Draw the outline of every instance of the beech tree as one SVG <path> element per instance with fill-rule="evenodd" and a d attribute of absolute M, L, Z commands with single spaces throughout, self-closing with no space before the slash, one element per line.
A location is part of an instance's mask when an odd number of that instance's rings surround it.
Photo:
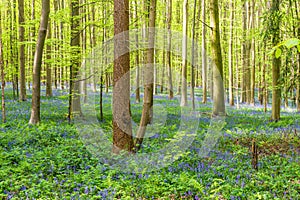
<path fill-rule="evenodd" d="M 166 60 L 168 79 L 168 89 L 169 99 L 173 99 L 174 96 L 173 91 L 172 75 L 171 58 L 171 44 L 172 38 L 171 30 L 172 12 L 172 0 L 167 0 L 167 9 L 166 13 L 167 23 L 167 45 L 166 56 Z"/>
<path fill-rule="evenodd" d="M 136 135 L 135 150 L 136 152 L 140 149 L 146 130 L 147 125 L 151 123 L 153 114 L 153 94 L 154 72 L 154 57 L 155 35 L 155 31 L 156 9 L 156 0 L 150 0 L 149 24 L 149 38 L 147 55 L 147 59 L 146 68 L 144 71 L 145 75 L 144 92 L 143 107 L 142 114 L 139 127 Z"/>
<path fill-rule="evenodd" d="M 27 100 L 26 93 L 26 83 L 25 64 L 25 43 L 24 45 L 25 39 L 25 25 L 24 6 L 24 0 L 18 0 L 19 16 L 19 43 L 20 41 L 19 50 L 19 55 L 20 73 L 20 91 L 19 100 L 21 101 L 25 101 Z"/>
<path fill-rule="evenodd" d="M 218 0 L 210 0 L 210 4 L 211 32 L 211 44 L 212 54 L 213 76 L 213 81 L 214 85 L 213 92 L 213 110 L 212 112 L 213 116 L 224 116 L 225 114 L 225 105 L 223 75 L 222 55 L 221 52 L 220 36 L 219 23 L 219 15 Z"/>
<path fill-rule="evenodd" d="M 69 80 L 70 84 L 69 89 L 69 111 L 68 116 L 69 122 L 74 116 L 75 115 L 82 115 L 81 111 L 80 100 L 80 82 L 78 79 L 78 73 L 80 65 L 80 52 L 81 54 L 80 47 L 80 25 L 79 0 L 72 0 L 71 3 L 71 40 L 70 44 L 71 48 L 71 62 L 69 76 L 70 76 Z"/>
<path fill-rule="evenodd" d="M 120 153 L 120 151 L 125 150 L 130 152 L 133 151 L 134 144 L 133 142 L 131 121 L 130 102 L 130 55 L 128 51 L 129 45 L 129 0 L 114 0 L 114 52 L 115 56 L 114 60 L 113 81 L 113 146 L 112 151 L 116 154 Z"/>
<path fill-rule="evenodd" d="M 184 0 L 183 3 L 183 30 L 182 49 L 182 74 L 181 81 L 182 85 L 181 90 L 181 106 L 187 106 L 188 102 L 187 101 L 187 46 L 188 28 L 188 0 Z"/>
<path fill-rule="evenodd" d="M 43 0 L 42 3 L 42 11 L 40 25 L 35 53 L 34 59 L 33 74 L 33 84 L 32 101 L 31 116 L 29 122 L 31 124 L 36 124 L 40 122 L 40 93 L 41 73 L 41 69 L 44 45 L 47 32 L 48 22 L 50 10 L 50 0 Z"/>
<path fill-rule="evenodd" d="M 205 25 L 206 17 L 206 1 L 204 0 L 202 0 L 202 36 L 202 80 L 203 96 L 202 103 L 206 103 L 207 101 L 207 61 L 206 44 L 206 23 Z"/>
<path fill-rule="evenodd" d="M 0 12 L 0 62 L 1 78 L 1 83 L 2 81 L 1 88 L 1 94 L 2 100 L 1 104 L 2 116 L 2 122 L 4 123 L 6 122 L 6 118 L 5 101 L 5 78 L 4 69 L 3 52 L 2 35 L 2 28 L 1 26 L 2 22 L 1 9 Z"/>
<path fill-rule="evenodd" d="M 272 63 L 272 114 L 271 119 L 277 122 L 280 118 L 281 95 L 281 87 L 279 82 L 280 74 L 281 58 L 276 56 L 274 53 Z M 272 0 L 271 13 L 272 18 L 270 19 L 272 24 L 273 35 L 272 36 L 272 42 L 273 46 L 276 46 L 280 41 L 280 18 L 279 12 L 280 0 Z"/>

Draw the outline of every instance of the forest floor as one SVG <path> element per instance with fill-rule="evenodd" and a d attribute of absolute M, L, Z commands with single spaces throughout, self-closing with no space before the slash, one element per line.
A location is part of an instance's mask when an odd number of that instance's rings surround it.
<path fill-rule="evenodd" d="M 30 95 L 27 102 L 13 101 L 11 90 L 6 90 L 7 124 L 0 123 L 0 199 L 178 199 L 300 199 L 300 115 L 292 109 L 282 109 L 281 120 L 276 123 L 270 121 L 270 109 L 266 114 L 261 106 L 253 107 L 242 104 L 239 109 L 227 106 L 227 116 L 215 130 L 210 114 L 212 106 L 210 102 L 205 105 L 199 103 L 194 113 L 196 117 L 194 132 L 187 136 L 182 136 L 185 118 L 178 99 L 168 100 L 166 95 L 155 95 L 154 120 L 150 133 L 144 141 L 140 154 L 145 156 L 141 158 L 144 163 L 148 154 L 150 159 L 156 157 L 156 167 L 151 162 L 132 165 L 122 159 L 110 159 L 113 155 L 105 152 L 98 146 L 91 147 L 93 143 L 88 143 L 82 135 L 84 125 L 79 121 L 69 124 L 66 118 L 68 109 L 68 100 L 67 92 L 54 91 L 54 97 L 48 98 L 42 96 L 41 111 L 42 122 L 37 126 L 28 125 L 31 104 Z M 94 138 L 98 145 L 111 146 L 112 125 L 111 100 L 111 93 L 104 94 L 104 121 L 96 124 L 106 139 Z M 136 129 L 142 111 L 142 103 L 136 104 L 133 95 L 131 111 L 133 118 L 133 133 Z M 251 147 L 253 140 L 257 144 L 258 152 L 258 170 L 253 169 Z M 160 151 L 166 147 L 172 149 L 175 143 L 179 149 L 174 159 L 167 159 L 168 154 L 162 155 L 166 151 Z M 208 133 L 212 134 L 219 132 L 216 143 L 204 143 Z M 203 145 L 211 146 L 210 152 L 202 156 L 203 150 Z M 99 106 L 95 106 L 95 117 L 99 111 Z M 96 94 L 94 101 L 97 103 L 99 98 Z M 202 91 L 197 90 L 197 95 Z M 88 131 L 92 130 L 91 126 Z"/>

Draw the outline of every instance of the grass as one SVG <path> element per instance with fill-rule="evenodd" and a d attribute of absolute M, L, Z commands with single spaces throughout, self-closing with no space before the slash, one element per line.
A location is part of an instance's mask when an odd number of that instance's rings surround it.
<path fill-rule="evenodd" d="M 119 164 L 125 159 L 107 160 L 112 156 L 101 149 L 110 148 L 111 143 L 105 145 L 96 153 L 98 146 L 94 150 L 84 141 L 76 123 L 69 125 L 66 118 L 67 110 L 67 95 L 54 90 L 55 97 L 42 99 L 41 111 L 42 115 L 42 123 L 36 127 L 28 125 L 30 114 L 30 101 L 24 102 L 13 101 L 11 91 L 7 90 L 7 112 L 8 122 L 0 125 L 0 199 L 157 199 L 297 199 L 300 195 L 300 163 L 299 159 L 300 147 L 300 115 L 290 110 L 282 110 L 282 118 L 279 123 L 269 122 L 270 113 L 264 113 L 262 108 L 243 105 L 238 109 L 228 107 L 224 126 L 220 132 L 221 136 L 216 145 L 206 157 L 199 156 L 203 142 L 210 128 L 211 120 L 208 114 L 211 110 L 212 104 L 203 105 L 199 103 L 195 115 L 198 123 L 193 128 L 197 127 L 194 133 L 189 135 L 193 138 L 191 143 L 181 143 L 188 140 L 181 133 L 181 117 L 185 110 L 181 110 L 178 100 L 167 100 L 165 95 L 155 95 L 154 124 L 151 128 L 151 132 L 145 140 L 139 155 L 145 155 L 142 161 L 148 161 L 146 155 L 154 155 L 156 165 L 164 162 L 168 164 L 156 168 L 152 162 L 144 164 L 136 162 L 123 166 L 129 166 L 127 170 L 117 167 L 111 161 Z M 104 122 L 98 124 L 107 140 L 111 141 L 111 94 L 104 94 Z M 253 139 L 257 141 L 259 153 L 258 171 L 252 169 L 251 160 L 250 144 Z M 136 104 L 132 98 L 132 105 L 131 109 L 134 123 L 138 124 L 141 114 L 142 104 Z M 163 154 L 166 146 L 170 148 L 176 155 L 174 159 L 168 160 L 169 154 Z M 132 126 L 134 133 L 137 126 Z M 95 106 L 98 113 L 99 107 Z M 180 148 L 175 148 L 178 143 Z M 180 150 L 186 148 L 185 152 Z M 92 131 L 90 126 L 88 131 Z"/>

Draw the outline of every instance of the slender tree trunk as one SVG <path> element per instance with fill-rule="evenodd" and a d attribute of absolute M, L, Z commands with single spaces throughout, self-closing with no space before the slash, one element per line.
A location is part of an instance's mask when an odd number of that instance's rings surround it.
<path fill-rule="evenodd" d="M 100 121 L 102 121 L 104 120 L 103 111 L 103 84 L 104 68 L 107 64 L 107 57 L 105 56 L 107 52 L 107 48 L 103 48 L 102 51 L 102 55 L 103 55 L 102 59 L 102 63 L 103 63 L 101 67 L 100 76 L 100 99 L 99 103 L 100 109 Z M 103 16 L 104 14 L 103 20 L 103 24 L 106 24 L 106 7 L 107 6 L 103 6 Z M 103 27 L 103 32 L 102 41 L 103 47 L 106 37 L 106 29 L 107 28 Z M 106 5 L 106 3 L 104 4 Z"/>
<path fill-rule="evenodd" d="M 25 25 L 24 6 L 24 0 L 18 0 L 19 16 L 19 42 L 21 43 L 19 48 L 20 58 L 19 56 L 20 70 L 20 93 L 19 100 L 21 101 L 25 101 L 27 100 L 26 95 L 26 83 L 25 64 L 25 43 L 24 45 L 25 39 L 25 29 L 24 25 Z"/>
<path fill-rule="evenodd" d="M 182 74 L 181 81 L 182 85 L 181 94 L 181 106 L 186 106 L 188 105 L 187 98 L 187 46 L 188 28 L 188 0 L 184 0 L 183 3 L 183 31 L 182 50 Z"/>
<path fill-rule="evenodd" d="M 171 30 L 172 12 L 172 0 L 167 0 L 167 31 L 168 29 L 167 38 L 167 46 L 166 57 L 166 61 L 168 72 L 168 89 L 169 99 L 173 99 L 174 95 L 173 90 L 172 76 L 171 57 L 171 51 L 172 35 Z"/>
<path fill-rule="evenodd" d="M 79 0 L 72 0 L 71 3 L 71 40 L 70 44 L 72 49 L 71 54 L 72 57 L 71 62 L 69 76 L 70 74 L 69 96 L 69 107 L 68 120 L 71 121 L 72 117 L 75 115 L 82 115 L 81 111 L 80 102 L 79 90 L 80 82 L 76 79 L 78 79 L 78 72 L 80 64 L 80 32 L 79 28 L 80 23 L 79 12 Z"/>
<path fill-rule="evenodd" d="M 195 24 L 196 18 L 197 0 L 194 0 L 194 9 L 193 14 L 192 31 L 192 58 L 191 75 L 191 92 L 192 106 L 194 111 L 195 109 L 195 96 L 194 92 L 195 84 L 195 38 L 196 40 L 195 33 L 195 28 L 196 22 Z"/>
<path fill-rule="evenodd" d="M 251 88 L 250 99 L 250 103 L 251 105 L 255 105 L 255 76 L 256 71 L 255 67 L 256 63 L 256 56 L 255 52 L 256 52 L 255 38 L 253 36 L 252 41 L 251 49 L 252 57 L 251 77 Z M 252 31 L 251 29 L 252 35 L 254 35 L 255 23 L 255 2 L 256 1 L 252 0 L 252 4 L 251 19 L 251 25 Z"/>
<path fill-rule="evenodd" d="M 32 70 L 31 65 L 33 66 L 33 63 L 35 51 L 35 47 L 36 46 L 32 45 L 30 46 L 29 47 L 29 53 L 31 50 L 32 57 L 28 56 L 30 62 L 28 63 L 30 63 L 28 67 L 28 74 L 32 74 Z M 31 41 L 34 42 L 35 42 L 35 38 L 36 38 L 35 34 L 36 30 L 35 24 L 33 24 L 30 28 L 30 33 Z M 31 20 L 34 21 L 36 19 L 35 14 L 35 0 L 32 0 L 31 5 L 31 9 L 32 7 L 31 12 L 32 10 L 31 15 Z M 28 90 L 29 89 L 30 90 L 31 85 L 30 87 L 31 82 L 32 81 L 28 80 Z"/>
<path fill-rule="evenodd" d="M 205 0 L 202 0 L 202 22 L 203 20 L 202 27 L 202 82 L 203 94 L 203 98 L 202 103 L 204 103 L 204 105 L 207 101 L 207 63 L 206 46 L 206 26 L 204 23 L 206 20 L 206 5 Z"/>
<path fill-rule="evenodd" d="M 210 0 L 210 4 L 211 26 L 211 45 L 212 53 L 213 75 L 214 86 L 213 95 L 213 116 L 224 116 L 225 114 L 225 105 L 224 92 L 223 73 L 222 56 L 221 51 L 220 36 L 219 21 L 219 17 L 218 0 Z"/>
<path fill-rule="evenodd" d="M 240 83 L 239 78 L 239 61 L 240 61 L 239 57 L 239 53 L 240 52 L 236 51 L 236 89 L 235 87 L 236 91 L 236 108 L 239 109 L 239 84 Z M 235 45 L 235 49 L 237 49 L 238 45 L 238 39 L 236 36 Z M 237 31 L 234 32 L 237 33 Z"/>
<path fill-rule="evenodd" d="M 115 37 L 114 42 L 114 52 L 115 56 L 114 63 L 114 73 L 113 83 L 114 87 L 113 92 L 113 146 L 112 151 L 116 154 L 120 153 L 121 150 L 125 150 L 131 152 L 134 146 L 132 135 L 130 104 L 130 55 L 127 49 L 129 48 L 129 4 L 128 0 L 114 0 L 114 33 Z"/>
<path fill-rule="evenodd" d="M 87 79 L 87 73 L 86 60 L 85 58 L 82 62 L 82 68 L 84 69 L 80 70 L 83 72 L 80 74 L 80 78 L 82 79 L 80 86 L 80 88 L 81 92 L 80 92 L 83 96 L 83 102 L 86 103 L 87 103 L 87 82 L 86 77 Z M 87 29 L 83 29 L 81 32 L 82 48 L 82 53 L 85 57 L 86 54 L 87 48 Z M 83 27 L 86 27 L 87 25 L 87 18 L 86 20 L 87 11 L 86 6 L 83 6 L 82 9 L 83 14 L 82 21 Z M 86 4 L 86 1 L 84 0 L 82 0 L 81 4 L 84 5 Z M 104 6 L 103 7 L 104 9 Z"/>
<path fill-rule="evenodd" d="M 47 58 L 46 75 L 46 96 L 48 97 L 52 97 L 52 79 L 51 74 L 52 76 L 51 67 L 51 45 L 49 42 L 47 45 Z M 51 24 L 52 23 L 48 22 L 48 32 L 47 39 L 50 40 L 51 38 Z"/>
<path fill-rule="evenodd" d="M 262 79 L 263 83 L 263 88 L 262 90 L 263 94 L 264 108 L 264 112 L 267 112 L 267 106 L 268 100 L 267 89 L 268 91 L 267 87 L 266 74 L 266 64 L 267 66 L 266 61 L 267 63 L 266 56 L 266 45 L 264 45 L 263 58 L 264 63 L 263 64 L 263 68 L 262 72 L 263 70 L 262 77 L 263 75 Z"/>
<path fill-rule="evenodd" d="M 93 23 L 91 26 L 90 39 L 92 49 L 93 48 L 95 48 L 97 43 L 96 36 L 96 27 Z M 95 63 L 94 66 L 91 67 L 91 72 L 93 76 L 92 79 L 92 88 L 93 92 L 96 92 L 97 87 L 96 76 Z M 94 23 L 96 22 L 95 17 L 95 6 L 93 3 L 91 11 L 92 18 L 92 22 Z M 95 50 L 93 50 L 93 56 L 95 59 L 96 54 Z M 107 84 L 106 89 L 108 92 L 108 86 Z"/>
<path fill-rule="evenodd" d="M 0 11 L 0 62 L 1 78 L 1 83 L 2 81 L 1 88 L 1 94 L 2 100 L 1 104 L 2 118 L 2 122 L 5 123 L 6 121 L 6 117 L 5 100 L 5 76 L 4 69 L 3 52 L 2 35 L 2 30 L 1 26 L 2 22 L 1 13 L 1 9 Z"/>
<path fill-rule="evenodd" d="M 272 65 L 272 113 L 271 119 L 277 122 L 280 118 L 281 95 L 281 87 L 279 82 L 280 74 L 281 58 L 276 58 L 274 54 Z M 277 22 L 274 23 L 275 26 L 273 26 L 275 32 L 274 32 L 272 40 L 272 45 L 275 46 L 280 42 L 280 28 L 279 19 L 274 18 L 276 19 L 271 19 Z M 271 8 L 274 15 L 275 16 L 279 10 L 280 0 L 272 0 L 272 8 Z"/>
<path fill-rule="evenodd" d="M 61 61 L 59 77 L 60 77 L 60 88 L 63 90 L 65 87 L 64 73 L 65 69 L 64 62 L 64 55 L 62 52 L 61 57 Z M 60 23 L 60 38 L 61 42 L 64 41 L 64 26 L 63 19 Z M 60 9 L 64 9 L 65 5 L 64 4 L 64 0 L 61 1 L 61 5 Z M 57 90 L 57 80 L 55 80 L 56 88 Z M 62 45 L 60 47 L 62 50 Z M 56 75 L 56 72 L 55 73 Z"/>
<path fill-rule="evenodd" d="M 50 9 L 50 0 L 43 0 L 42 3 L 42 10 L 40 26 L 39 30 L 38 37 L 35 54 L 34 58 L 33 75 L 33 84 L 32 101 L 31 116 L 29 122 L 31 124 L 36 124 L 40 122 L 40 91 L 41 73 L 41 69 L 44 45 L 47 32 L 48 21 L 49 17 Z"/>
<path fill-rule="evenodd" d="M 149 38 L 146 69 L 144 70 L 145 74 L 145 79 L 143 109 L 139 127 L 136 135 L 135 150 L 136 151 L 138 151 L 141 147 L 146 130 L 147 124 L 149 124 L 152 122 L 153 110 L 153 89 L 154 67 L 154 57 L 155 35 L 155 31 L 156 9 L 156 0 L 150 0 L 149 24 Z"/>
<path fill-rule="evenodd" d="M 12 7 L 12 13 L 11 28 L 12 32 L 11 33 L 11 40 L 13 43 L 11 47 L 11 63 L 15 65 L 14 82 L 13 86 L 14 88 L 14 94 L 16 93 L 16 98 L 15 97 L 15 95 L 14 95 L 14 99 L 16 99 L 19 98 L 20 98 L 19 93 L 19 63 L 18 45 L 16 41 L 17 41 L 17 26 L 16 28 L 17 20 L 17 15 L 16 17 L 17 9 L 17 4 L 16 0 L 13 0 Z"/>
<path fill-rule="evenodd" d="M 297 71 L 297 78 L 296 93 L 296 103 L 297 111 L 300 112 L 300 79 L 299 81 L 300 77 L 299 79 L 300 75 L 300 57 L 298 53 L 297 60 L 298 58 Z"/>
<path fill-rule="evenodd" d="M 136 49 L 137 49 L 135 58 L 136 68 L 136 90 L 135 95 L 136 103 L 140 103 L 140 69 L 139 64 L 140 66 L 139 50 L 139 37 L 137 32 L 135 35 Z M 134 3 L 135 6 L 133 7 L 135 8 L 134 13 L 134 18 L 137 22 L 138 20 L 138 4 L 137 0 L 135 0 Z M 138 29 L 138 23 L 136 23 L 135 28 Z"/>
<path fill-rule="evenodd" d="M 229 44 L 228 59 L 229 77 L 229 104 L 230 106 L 234 106 L 234 102 L 233 87 L 233 31 L 234 13 L 234 4 L 233 0 L 230 0 L 230 4 L 229 2 L 230 8 L 230 29 Z"/>

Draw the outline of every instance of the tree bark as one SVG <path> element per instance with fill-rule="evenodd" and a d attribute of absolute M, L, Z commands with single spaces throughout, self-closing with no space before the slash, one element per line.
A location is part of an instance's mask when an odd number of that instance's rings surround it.
<path fill-rule="evenodd" d="M 129 4 L 128 0 L 114 0 L 114 36 L 115 34 L 114 43 L 114 50 L 115 58 L 114 60 L 113 83 L 113 145 L 112 152 L 116 154 L 120 153 L 121 150 L 125 150 L 131 152 L 134 146 L 132 135 L 130 104 L 130 55 L 127 49 L 129 48 Z"/>
<path fill-rule="evenodd" d="M 193 14 L 192 31 L 192 58 L 191 75 L 191 93 L 192 107 L 194 111 L 195 109 L 195 96 L 194 92 L 195 84 L 195 52 L 195 41 L 196 37 L 195 34 L 195 30 L 196 22 L 195 24 L 196 18 L 197 0 L 194 0 L 194 9 Z"/>
<path fill-rule="evenodd" d="M 184 0 L 183 3 L 183 31 L 182 50 L 182 74 L 181 81 L 182 85 L 181 92 L 181 106 L 186 106 L 188 105 L 187 98 L 187 46 L 188 28 L 188 0 Z"/>
<path fill-rule="evenodd" d="M 171 30 L 172 12 L 172 0 L 167 0 L 167 32 L 168 30 L 167 37 L 167 45 L 166 58 L 166 62 L 168 71 L 168 91 L 169 99 L 173 99 L 174 97 L 173 89 L 172 76 L 171 58 L 171 51 L 172 35 Z"/>
<path fill-rule="evenodd" d="M 154 71 L 154 58 L 155 36 L 155 31 L 156 9 L 156 0 L 150 0 L 149 24 L 149 39 L 147 57 L 147 61 L 146 68 L 144 71 L 145 75 L 144 98 L 142 114 L 139 127 L 136 135 L 135 150 L 136 151 L 138 151 L 141 147 L 146 130 L 147 125 L 151 123 L 152 122 L 153 112 L 153 93 Z"/>
<path fill-rule="evenodd" d="M 19 100 L 21 101 L 25 101 L 27 100 L 26 93 L 26 83 L 25 64 L 25 43 L 24 45 L 25 39 L 25 29 L 24 25 L 25 25 L 24 6 L 24 0 L 18 0 L 19 16 L 19 42 L 21 43 L 19 48 L 20 58 L 19 56 L 20 72 L 20 91 Z"/>
<path fill-rule="evenodd" d="M 210 4 L 211 26 L 211 44 L 212 54 L 213 76 L 214 87 L 213 92 L 213 116 L 223 116 L 226 114 L 225 111 L 224 85 L 223 80 L 223 71 L 222 58 L 221 49 L 220 38 L 219 21 L 219 17 L 218 0 L 210 0 Z"/>
<path fill-rule="evenodd" d="M 140 69 L 139 64 L 140 66 L 139 50 L 139 37 L 137 32 L 135 35 L 136 48 L 137 48 L 135 59 L 136 67 L 136 88 L 135 95 L 136 103 L 140 103 Z M 137 21 L 138 19 L 138 2 L 135 0 L 134 3 L 135 6 L 133 7 L 135 8 L 134 13 L 134 19 Z M 138 23 L 136 23 L 136 24 L 135 28 L 138 29 Z"/>
<path fill-rule="evenodd" d="M 51 45 L 49 42 L 47 45 L 47 58 L 46 75 L 46 96 L 48 97 L 52 97 L 52 85 L 51 68 Z M 48 22 L 48 32 L 47 39 L 50 40 L 51 38 L 51 24 L 52 23 Z"/>
<path fill-rule="evenodd" d="M 280 74 L 281 58 L 276 58 L 274 54 L 273 56 L 272 65 L 272 114 L 271 119 L 277 122 L 280 118 L 281 95 L 281 87 L 279 82 Z M 275 18 L 276 19 L 271 19 L 275 21 L 273 25 L 274 25 L 273 28 L 274 32 L 272 40 L 272 45 L 275 46 L 280 42 L 280 26 L 279 19 Z M 272 8 L 271 12 L 276 16 L 279 11 L 280 0 L 273 0 L 272 3 Z"/>
<path fill-rule="evenodd" d="M 207 102 L 207 61 L 206 44 L 206 24 L 204 23 L 206 20 L 206 5 L 205 0 L 202 0 L 202 22 L 203 20 L 202 27 L 202 80 L 203 96 L 202 103 L 206 104 Z"/>
<path fill-rule="evenodd" d="M 4 124 L 6 121 L 6 117 L 5 100 L 5 78 L 4 67 L 3 52 L 2 35 L 2 28 L 0 27 L 0 62 L 1 78 L 1 83 L 2 81 L 1 88 L 1 95 L 2 99 L 1 101 L 2 121 Z M 0 12 L 0 25 L 1 27 L 2 21 L 1 14 L 1 10 Z"/>
<path fill-rule="evenodd" d="M 251 88 L 250 95 L 250 104 L 254 106 L 255 104 L 255 88 L 256 64 L 256 53 L 255 55 L 256 49 L 255 40 L 254 35 L 255 23 L 255 2 L 256 1 L 252 0 L 252 4 L 251 19 L 251 28 L 252 28 L 251 32 L 253 37 L 252 39 L 251 52 L 252 57 L 251 77 L 251 85 L 250 90 Z"/>
<path fill-rule="evenodd" d="M 228 59 L 229 77 L 229 104 L 230 106 L 234 106 L 234 102 L 233 87 L 233 31 L 234 13 L 234 4 L 233 0 L 230 0 L 230 4 L 229 2 L 230 8 L 230 29 L 229 44 Z"/>
<path fill-rule="evenodd" d="M 80 24 L 80 20 L 79 15 L 80 17 L 79 8 L 79 0 L 72 0 L 71 3 L 71 40 L 70 45 L 72 50 L 71 51 L 71 62 L 69 75 L 70 75 L 69 97 L 69 107 L 68 120 L 71 121 L 72 117 L 75 115 L 82 115 L 80 103 L 80 93 L 79 89 L 80 83 L 81 82 L 77 81 L 78 77 L 78 73 L 80 65 L 80 32 L 79 28 Z"/>
<path fill-rule="evenodd" d="M 42 3 L 42 10 L 40 26 L 39 30 L 38 37 L 35 54 L 34 58 L 33 75 L 33 86 L 32 99 L 31 118 L 30 116 L 29 124 L 36 124 L 40 122 L 40 91 L 41 69 L 44 45 L 47 32 L 48 22 L 50 10 L 50 0 L 43 0 Z"/>

